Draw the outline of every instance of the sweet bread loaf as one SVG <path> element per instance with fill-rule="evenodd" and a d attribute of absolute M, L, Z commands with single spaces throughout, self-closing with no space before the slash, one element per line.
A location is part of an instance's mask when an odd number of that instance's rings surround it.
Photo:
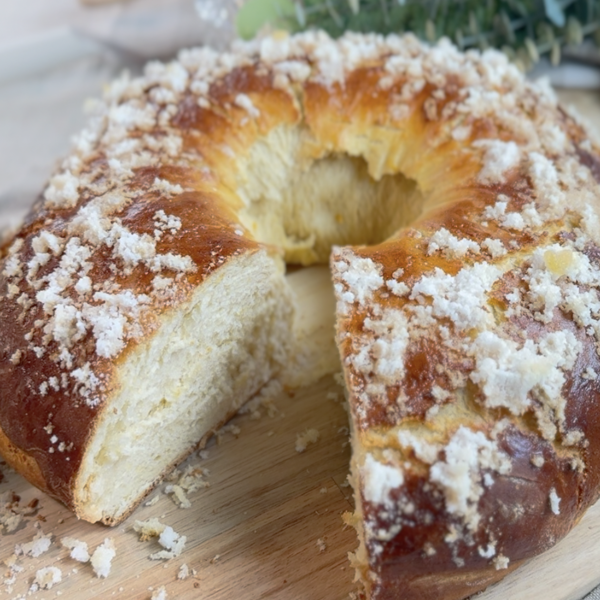
<path fill-rule="evenodd" d="M 359 547 L 352 560 L 370 598 L 465 598 L 563 538 L 597 496 L 599 487 L 600 412 L 597 408 L 600 258 L 598 149 L 582 125 L 559 106 L 547 86 L 530 84 L 496 51 L 462 54 L 445 41 L 428 48 L 411 36 L 346 35 L 336 42 L 319 32 L 239 43 L 226 55 L 203 49 L 185 51 L 171 64 L 150 63 L 143 77 L 114 81 L 17 234 L 3 246 L 0 285 L 0 452 L 32 482 L 66 504 L 81 518 L 113 525 L 123 519 L 173 465 L 204 441 L 268 380 L 290 371 L 294 300 L 284 278 L 284 261 L 305 264 L 331 261 L 337 304 L 337 337 L 351 409 L 353 454 L 352 469 Z"/>

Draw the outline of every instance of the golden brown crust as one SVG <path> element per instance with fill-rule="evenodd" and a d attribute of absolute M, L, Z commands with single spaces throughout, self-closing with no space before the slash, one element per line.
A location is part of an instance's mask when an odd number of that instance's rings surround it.
<path fill-rule="evenodd" d="M 0 453 L 5 459 L 10 466 L 19 472 L 37 487 L 48 492 L 44 477 L 36 461 L 25 453 L 19 448 L 15 447 L 0 428 Z"/>

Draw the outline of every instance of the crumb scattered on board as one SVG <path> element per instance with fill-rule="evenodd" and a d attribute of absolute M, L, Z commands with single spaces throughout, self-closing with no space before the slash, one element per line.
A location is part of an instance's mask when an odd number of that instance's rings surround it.
<path fill-rule="evenodd" d="M 309 445 L 316 443 L 319 439 L 320 435 L 318 430 L 314 428 L 310 428 L 305 431 L 297 435 L 296 441 L 295 448 L 298 453 L 304 452 Z"/>

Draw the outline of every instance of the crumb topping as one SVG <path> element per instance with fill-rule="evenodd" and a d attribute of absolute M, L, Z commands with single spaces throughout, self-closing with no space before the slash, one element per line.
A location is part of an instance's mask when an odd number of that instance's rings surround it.
<path fill-rule="evenodd" d="M 442 228 L 435 232 L 430 239 L 427 251 L 429 255 L 433 254 L 437 251 L 442 250 L 448 256 L 454 258 L 462 258 L 469 252 L 480 253 L 480 245 L 469 239 L 464 238 L 460 239 L 453 235 L 446 228 Z"/>
<path fill-rule="evenodd" d="M 470 376 L 472 381 L 479 384 L 484 395 L 486 404 L 491 407 L 503 406 L 514 414 L 522 414 L 530 407 L 532 400 L 539 399 L 542 407 L 543 414 L 538 415 L 543 436 L 553 441 L 557 428 L 552 425 L 554 414 L 564 412 L 556 410 L 558 402 L 564 404 L 562 389 L 565 382 L 565 371 L 572 369 L 582 345 L 569 330 L 550 333 L 537 344 L 529 339 L 520 349 L 516 343 L 500 338 L 497 334 L 488 331 L 480 334 L 476 339 L 472 348 L 476 366 Z"/>
<path fill-rule="evenodd" d="M 551 510 L 554 515 L 560 515 L 560 506 L 561 498 L 557 494 L 556 490 L 553 486 L 550 491 L 549 498 L 549 502 Z"/>
<path fill-rule="evenodd" d="M 478 179 L 481 183 L 488 184 L 505 183 L 505 173 L 510 170 L 518 166 L 520 161 L 520 149 L 514 141 L 504 142 L 500 140 L 492 139 L 482 139 L 473 143 L 473 147 L 484 149 L 484 158 L 483 167 L 478 175 Z"/>
<path fill-rule="evenodd" d="M 478 508 L 478 502 L 484 491 L 484 486 L 489 487 L 494 483 L 489 471 L 505 475 L 511 471 L 510 458 L 503 452 L 499 450 L 496 442 L 487 438 L 482 432 L 475 432 L 461 425 L 444 449 L 446 459 L 434 463 L 430 470 L 430 480 L 442 488 L 445 498 L 446 510 L 451 514 L 460 517 L 471 532 L 479 527 L 480 515 Z M 487 477 L 483 477 L 485 468 Z"/>
<path fill-rule="evenodd" d="M 380 288 L 383 284 L 382 271 L 381 266 L 376 264 L 372 259 L 358 257 L 350 251 L 341 250 L 341 255 L 343 260 L 338 261 L 337 266 L 341 279 L 345 285 L 338 283 L 335 284 L 339 302 L 338 309 L 341 312 L 346 312 L 353 303 L 357 302 L 359 306 L 363 306 L 372 299 L 374 291 Z"/>
<path fill-rule="evenodd" d="M 392 492 L 397 489 L 403 484 L 404 480 L 403 474 L 401 470 L 395 466 L 382 463 L 370 453 L 366 455 L 365 461 L 361 469 L 361 476 L 363 483 L 362 490 L 365 500 L 374 504 L 393 506 L 394 502 Z"/>

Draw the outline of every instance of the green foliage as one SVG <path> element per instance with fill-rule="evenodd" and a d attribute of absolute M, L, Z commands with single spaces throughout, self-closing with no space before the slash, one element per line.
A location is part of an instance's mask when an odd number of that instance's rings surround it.
<path fill-rule="evenodd" d="M 295 8 L 293 0 L 247 0 L 237 13 L 236 20 L 236 28 L 239 36 L 245 39 L 250 39 L 254 37 L 264 25 L 268 24 L 273 28 L 287 28 L 296 29 L 299 27 L 294 22 Z"/>
<path fill-rule="evenodd" d="M 260 24 L 296 31 L 320 27 L 336 38 L 347 30 L 360 32 L 399 33 L 411 31 L 423 40 L 434 41 L 442 37 L 449 37 L 462 49 L 495 47 L 503 50 L 524 69 L 528 69 L 543 55 L 549 56 L 553 63 L 559 62 L 562 48 L 567 45 L 576 45 L 589 36 L 597 43 L 600 39 L 600 0 L 249 0 L 255 11 L 261 6 L 280 4 L 275 18 L 266 18 Z"/>

